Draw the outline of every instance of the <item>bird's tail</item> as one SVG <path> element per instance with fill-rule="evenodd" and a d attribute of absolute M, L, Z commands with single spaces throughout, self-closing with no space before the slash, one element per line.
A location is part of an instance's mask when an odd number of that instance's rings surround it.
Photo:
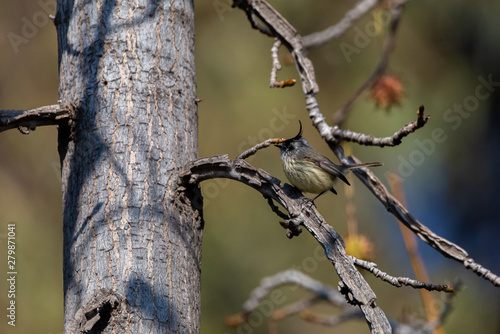
<path fill-rule="evenodd" d="M 359 163 L 355 164 L 343 165 L 346 170 L 350 170 L 355 168 L 366 167 L 374 167 L 381 166 L 384 164 L 381 162 L 368 162 L 364 163 Z"/>

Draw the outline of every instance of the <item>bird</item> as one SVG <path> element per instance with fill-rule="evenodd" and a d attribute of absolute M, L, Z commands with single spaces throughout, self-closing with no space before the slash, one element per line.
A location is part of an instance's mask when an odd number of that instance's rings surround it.
<path fill-rule="evenodd" d="M 339 179 L 348 185 L 350 185 L 345 175 L 355 168 L 382 166 L 383 162 L 371 162 L 346 165 L 342 164 L 338 165 L 334 163 L 314 149 L 305 138 L 302 137 L 302 125 L 299 119 L 300 128 L 299 132 L 295 137 L 285 140 L 280 144 L 274 145 L 280 149 L 280 155 L 285 175 L 290 183 L 304 193 L 318 194 L 312 201 L 316 200 L 320 196 L 328 191 L 338 194 L 333 186 Z"/>

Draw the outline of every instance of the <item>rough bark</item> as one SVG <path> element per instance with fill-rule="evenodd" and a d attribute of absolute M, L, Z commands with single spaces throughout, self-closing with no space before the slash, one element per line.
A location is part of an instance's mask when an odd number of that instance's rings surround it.
<path fill-rule="evenodd" d="M 70 103 L 76 106 L 73 122 L 59 128 L 59 149 L 62 167 L 64 226 L 64 258 L 65 332 L 134 333 L 198 333 L 200 320 L 200 271 L 202 228 L 201 206 L 189 198 L 199 198 L 199 188 L 192 188 L 181 197 L 174 197 L 178 168 L 197 157 L 197 129 L 196 84 L 194 61 L 194 14 L 192 1 L 95 1 L 58 1 L 55 23 L 58 34 L 61 103 Z"/>

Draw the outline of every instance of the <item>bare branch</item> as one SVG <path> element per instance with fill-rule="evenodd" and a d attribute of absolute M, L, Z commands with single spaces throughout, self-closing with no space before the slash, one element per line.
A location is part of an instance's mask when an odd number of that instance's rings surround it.
<path fill-rule="evenodd" d="M 306 320 L 313 323 L 322 325 L 327 326 L 336 326 L 348 320 L 360 318 L 362 317 L 362 313 L 357 310 L 349 311 L 342 313 L 338 315 L 319 315 L 307 310 L 305 310 L 301 313 L 301 317 Z"/>
<path fill-rule="evenodd" d="M 249 313 L 255 310 L 266 296 L 274 289 L 282 285 L 289 284 L 293 284 L 298 285 L 312 292 L 317 296 L 324 300 L 328 300 L 332 304 L 341 308 L 353 309 L 352 307 L 345 303 L 345 299 L 339 292 L 332 288 L 323 284 L 322 283 L 299 271 L 291 269 L 263 279 L 258 287 L 253 290 L 248 300 L 244 303 L 243 308 L 244 312 Z"/>
<path fill-rule="evenodd" d="M 62 105 L 57 104 L 53 105 L 45 106 L 29 110 L 0 110 L 0 132 L 15 128 L 18 128 L 23 134 L 27 134 L 31 131 L 35 130 L 37 126 L 53 125 L 57 125 L 70 119 L 73 108 L 67 105 L 62 106 Z"/>
<path fill-rule="evenodd" d="M 179 173 L 178 184 L 178 191 L 183 191 L 205 180 L 215 178 L 229 178 L 243 183 L 255 189 L 267 198 L 271 198 L 284 207 L 289 213 L 288 230 L 293 232 L 292 225 L 297 229 L 299 225 L 304 226 L 324 248 L 326 256 L 334 266 L 342 282 L 342 291 L 351 303 L 359 306 L 373 331 L 380 333 L 391 333 L 390 325 L 383 311 L 375 304 L 376 296 L 345 252 L 343 240 L 331 225 L 327 224 L 314 205 L 307 201 L 290 185 L 280 186 L 280 181 L 261 169 L 256 169 L 245 161 L 240 159 L 232 162 L 225 156 L 215 156 L 215 157 L 199 159 L 188 164 L 185 170 Z"/>
<path fill-rule="evenodd" d="M 336 236 L 336 232 L 328 224 L 309 224 L 312 222 L 323 221 L 314 208 L 305 206 L 299 204 L 300 210 L 282 196 L 277 196 L 282 200 L 277 200 L 274 194 L 276 189 L 270 192 L 262 192 L 254 181 L 247 183 L 261 192 L 267 198 L 272 198 L 285 207 L 290 213 L 291 218 L 285 224 L 289 233 L 293 235 L 293 226 L 303 225 L 323 246 L 328 259 L 333 263 L 338 274 L 341 278 L 339 285 L 341 292 L 350 300 L 359 305 L 372 332 L 387 333 L 391 330 L 386 317 L 382 310 L 377 307 L 372 307 L 374 299 L 367 298 L 371 293 L 356 296 L 351 293 L 357 291 L 351 287 L 358 284 L 357 278 L 349 283 L 345 280 L 356 276 L 351 267 L 342 260 L 342 266 L 337 262 L 340 258 L 335 256 L 343 253 L 341 238 Z M 315 95 L 318 89 L 312 64 L 303 53 L 304 48 L 300 36 L 288 22 L 264 0 L 235 0 L 233 6 L 237 6 L 247 12 L 256 16 L 267 26 L 274 37 L 279 39 L 289 49 L 298 69 L 305 97 L 306 107 L 314 125 L 327 143 L 343 164 L 351 163 L 344 155 L 338 139 L 334 135 L 319 108 Z M 470 259 L 466 251 L 447 240 L 435 234 L 417 220 L 391 195 L 387 191 L 381 182 L 368 170 L 361 169 L 353 171 L 360 179 L 385 206 L 389 212 L 393 214 L 423 240 L 446 256 L 463 263 L 465 267 L 472 270 L 477 274 L 489 280 L 495 285 L 500 285 L 500 278 Z M 390 22 L 389 34 L 380 63 L 371 78 L 362 86 L 363 90 L 373 82 L 385 71 L 388 61 L 388 56 L 394 45 L 394 39 L 404 5 L 408 0 L 401 0 L 392 10 L 393 15 Z M 391 139 L 387 139 L 387 145 L 392 142 L 395 146 L 401 139 L 425 124 L 428 118 L 423 116 L 423 109 L 416 124 L 411 124 L 397 132 Z M 348 113 L 344 111 L 338 118 L 338 122 L 342 121 Z M 358 141 L 367 143 L 375 140 L 370 138 Z M 343 272 L 346 268 L 351 272 Z M 348 101 L 346 111 L 350 106 Z M 235 171 L 225 171 L 231 174 Z M 358 97 L 354 96 L 352 102 Z M 242 182 L 241 175 L 238 180 Z"/>
<path fill-rule="evenodd" d="M 450 293 L 455 291 L 452 286 L 446 285 L 436 285 L 429 283 L 427 283 L 405 277 L 394 277 L 378 269 L 376 263 L 361 260 L 351 256 L 351 258 L 356 266 L 360 267 L 367 270 L 371 273 L 376 277 L 397 287 L 404 285 L 410 286 L 417 289 L 425 289 L 429 291 L 442 291 Z"/>
<path fill-rule="evenodd" d="M 120 304 L 120 298 L 112 291 L 108 289 L 102 289 L 97 291 L 95 295 L 81 308 L 77 311 L 73 319 L 70 320 L 64 334 L 82 334 L 91 331 L 97 322 L 102 319 L 109 319 L 113 311 L 119 308 Z"/>
<path fill-rule="evenodd" d="M 324 44 L 332 39 L 339 37 L 351 27 L 353 23 L 365 14 L 377 4 L 380 0 L 362 0 L 356 4 L 354 8 L 347 12 L 340 22 L 322 31 L 316 32 L 302 37 L 303 46 L 306 48 L 318 47 Z"/>
<path fill-rule="evenodd" d="M 372 75 L 361 86 L 353 95 L 333 116 L 333 124 L 341 124 L 347 115 L 351 106 L 361 94 L 365 90 L 373 84 L 385 71 L 387 67 L 390 53 L 394 48 L 396 32 L 399 24 L 404 5 L 407 1 L 402 1 L 391 9 L 391 20 L 389 26 L 389 32 L 380 61 Z"/>
<path fill-rule="evenodd" d="M 437 235 L 411 215 L 405 207 L 392 195 L 388 191 L 381 181 L 368 169 L 357 169 L 352 171 L 386 208 L 391 213 L 422 240 L 434 248 L 446 257 L 451 258 L 463 264 L 465 268 L 472 270 L 473 272 L 489 281 L 496 286 L 500 286 L 500 277 L 494 274 L 489 270 L 477 263 L 471 258 L 468 257 L 468 253 L 462 248 L 448 240 Z M 349 158 L 344 156 L 342 149 L 339 145 L 330 145 L 331 148 L 343 164 L 361 162 L 353 156 Z"/>
<path fill-rule="evenodd" d="M 416 234 L 421 239 L 446 256 L 454 259 L 462 263 L 466 268 L 471 270 L 479 276 L 483 277 L 496 286 L 500 286 L 500 278 L 489 270 L 479 264 L 475 263 L 473 259 L 469 258 L 467 252 L 460 247 L 449 241 L 435 234 L 417 220 L 390 194 L 382 183 L 371 171 L 362 169 L 355 169 L 354 173 L 370 190 L 394 216 Z M 339 141 L 334 136 L 331 129 L 326 122 L 324 117 L 320 110 L 313 91 L 308 91 L 304 89 L 306 104 L 306 108 L 309 112 L 309 116 L 322 137 L 330 146 L 332 150 L 343 164 L 353 163 L 344 156 L 342 148 L 338 145 Z M 426 119 L 423 115 L 423 110 L 419 109 L 421 121 L 417 120 L 417 125 L 403 128 L 394 135 L 396 142 L 405 136 L 424 124 Z M 391 23 L 391 30 L 395 32 L 403 6 L 407 0 L 403 0 L 398 3 L 394 9 L 396 13 L 393 17 Z M 312 68 L 304 67 L 305 74 L 300 76 L 303 81 L 313 76 Z M 274 19 L 279 23 L 279 18 L 283 19 L 276 11 Z M 277 37 L 286 40 L 287 36 L 282 36 L 278 35 Z M 244 3 L 250 7 L 253 5 L 253 0 L 251 5 L 248 1 Z M 288 28 L 291 29 L 289 23 L 286 22 Z M 259 1 L 260 5 L 266 1 Z M 279 30 L 275 32 L 279 35 Z M 307 85 L 303 83 L 303 88 Z M 295 34 L 291 37 L 296 38 Z M 388 42 L 389 45 L 394 42 Z M 295 53 L 300 50 L 294 50 Z M 361 162 L 356 159 L 355 162 Z"/>
<path fill-rule="evenodd" d="M 289 218 L 285 213 L 281 212 L 277 206 L 275 205 L 274 204 L 272 199 L 270 198 L 267 199 L 268 203 L 268 204 L 271 208 L 273 212 L 277 214 L 277 215 L 283 219 L 287 219 Z"/>
<path fill-rule="evenodd" d="M 276 138 L 272 139 L 269 139 L 263 142 L 258 144 L 242 153 L 234 160 L 244 159 L 248 158 L 248 157 L 253 155 L 259 150 L 267 147 L 274 144 L 279 144 L 281 143 L 286 139 L 282 138 Z"/>
<path fill-rule="evenodd" d="M 357 143 L 361 145 L 382 147 L 387 146 L 398 146 L 402 141 L 402 139 L 425 125 L 430 117 L 429 115 L 424 115 L 424 107 L 422 104 L 417 111 L 418 116 L 417 120 L 407 124 L 391 136 L 383 138 L 377 138 L 373 136 L 341 129 L 337 126 L 331 127 L 332 135 L 338 140 L 344 140 Z"/>
<path fill-rule="evenodd" d="M 285 306 L 273 312 L 270 319 L 277 321 L 296 314 L 301 313 L 301 317 L 303 312 L 308 308 L 312 306 L 325 299 L 315 294 L 313 297 L 306 299 L 300 300 L 294 303 Z M 355 308 L 353 309 L 358 313 L 361 318 L 362 314 L 359 309 Z M 341 301 L 346 305 L 347 305 L 344 300 Z"/>
<path fill-rule="evenodd" d="M 312 63 L 303 53 L 302 39 L 294 27 L 269 4 L 263 0 L 234 0 L 233 7 L 238 7 L 246 12 L 249 18 L 253 28 L 257 29 L 267 35 L 271 35 L 276 38 L 280 39 L 283 44 L 288 48 L 297 67 L 302 83 L 304 93 L 312 92 L 317 93 L 319 89 L 315 79 L 314 70 Z M 260 28 L 255 26 L 253 18 L 255 16 L 267 26 L 266 33 Z"/>
<path fill-rule="evenodd" d="M 270 77 L 270 88 L 283 88 L 292 86 L 296 83 L 296 79 L 290 79 L 279 81 L 277 81 L 277 71 L 281 70 L 281 65 L 279 61 L 278 52 L 279 48 L 281 45 L 281 41 L 277 38 L 271 49 L 272 65 Z"/>

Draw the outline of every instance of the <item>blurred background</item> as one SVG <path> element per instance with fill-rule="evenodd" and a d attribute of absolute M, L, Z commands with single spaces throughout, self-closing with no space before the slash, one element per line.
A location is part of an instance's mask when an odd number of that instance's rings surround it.
<path fill-rule="evenodd" d="M 417 107 L 423 103 L 431 117 L 429 123 L 394 148 L 374 148 L 352 145 L 348 148 L 362 161 L 383 161 L 385 165 L 372 170 L 387 184 L 388 173 L 399 174 L 410 212 L 433 231 L 466 249 L 471 258 L 500 275 L 500 212 L 497 175 L 500 168 L 500 46 L 498 42 L 500 3 L 494 0 L 475 2 L 442 0 L 438 1 L 410 1 L 405 8 L 387 71 L 403 84 L 404 95 L 398 103 L 387 109 L 378 107 L 367 90 L 354 105 L 343 127 L 380 137 L 391 135 L 406 123 L 415 120 Z M 304 124 L 304 136 L 321 152 L 336 161 L 308 119 L 300 85 L 284 89 L 268 89 L 272 40 L 252 29 L 244 13 L 230 7 L 230 0 L 196 1 L 196 56 L 198 96 L 205 99 L 199 106 L 199 135 L 200 157 L 226 153 L 233 159 L 244 150 L 270 137 L 292 137 L 298 132 L 298 119 Z M 6 236 L 8 223 L 15 223 L 17 236 L 17 327 L 8 326 L 4 315 L 0 325 L 0 333 L 63 333 L 62 228 L 60 169 L 56 127 L 41 127 L 27 136 L 13 130 L 0 133 L 0 267 L 3 273 L 0 282 L 0 309 L 6 309 Z M 269 333 L 269 325 L 266 316 L 256 316 L 250 327 L 231 328 L 224 324 L 224 317 L 239 312 L 244 302 L 262 278 L 290 268 L 298 269 L 324 283 L 336 287 L 338 279 L 332 265 L 323 259 L 314 239 L 306 232 L 290 241 L 262 196 L 248 187 L 222 179 L 203 183 L 205 223 L 202 272 L 202 333 Z M 58 98 L 57 41 L 55 28 L 45 15 L 56 1 L 0 1 L 0 109 L 28 109 L 56 103 Z M 386 27 L 375 34 L 367 29 L 381 13 L 380 8 L 367 14 L 339 39 L 308 52 L 314 64 L 320 92 L 317 96 L 321 111 L 328 120 L 371 74 L 378 63 L 386 35 Z M 330 193 L 318 198 L 316 205 L 326 220 L 343 236 L 347 235 L 346 205 L 353 204 L 359 233 L 368 239 L 372 248 L 372 258 L 382 270 L 396 276 L 414 276 L 396 219 L 351 175 L 352 200 L 339 183 L 337 196 Z M 432 282 L 438 284 L 464 284 L 443 327 L 447 333 L 500 333 L 500 290 L 418 240 L 418 247 Z M 271 2 L 304 36 L 338 22 L 355 1 L 334 1 L 294 2 L 278 0 Z M 425 314 L 419 292 L 409 287 L 395 288 L 369 275 L 364 275 L 378 296 L 377 303 L 392 320 L 424 320 Z M 334 329 L 309 323 L 296 316 L 275 324 L 279 333 L 368 333 L 366 322 L 354 319 Z M 252 157 L 250 162 L 284 181 L 278 149 L 271 147 Z M 286 286 L 279 288 L 283 294 L 275 310 L 311 294 Z M 279 50 L 284 69 L 278 73 L 278 79 L 298 78 L 295 67 L 286 63 L 286 52 Z M 436 310 L 442 310 L 446 299 L 443 293 L 434 293 Z M 322 314 L 335 314 L 337 309 L 319 305 L 313 309 Z M 22 32 L 27 21 L 37 23 L 35 30 Z M 361 34 L 369 37 L 360 45 Z"/>

